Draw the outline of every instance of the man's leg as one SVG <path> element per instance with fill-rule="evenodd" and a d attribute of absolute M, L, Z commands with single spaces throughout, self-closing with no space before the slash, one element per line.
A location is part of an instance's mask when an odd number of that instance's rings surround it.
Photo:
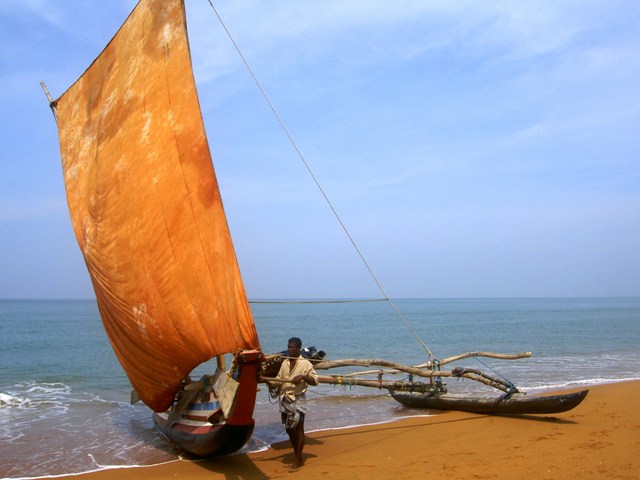
<path fill-rule="evenodd" d="M 297 447 L 294 448 L 295 454 L 295 459 L 294 463 L 293 468 L 298 468 L 303 466 L 304 462 L 302 455 L 305 443 L 304 424 L 302 419 L 295 428 L 296 432 L 295 437 L 296 437 Z"/>
<path fill-rule="evenodd" d="M 294 451 L 294 462 L 292 466 L 292 470 L 300 468 L 304 463 L 302 456 L 302 454 L 305 442 L 304 429 L 304 424 L 302 419 L 293 429 L 286 429 L 288 435 Z"/>

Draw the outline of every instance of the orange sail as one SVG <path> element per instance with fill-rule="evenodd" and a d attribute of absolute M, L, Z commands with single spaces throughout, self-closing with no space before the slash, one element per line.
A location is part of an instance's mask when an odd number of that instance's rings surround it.
<path fill-rule="evenodd" d="M 58 125 L 66 193 L 73 226 L 92 281 L 104 325 L 117 356 L 139 397 L 155 411 L 167 410 L 181 381 L 199 364 L 219 354 L 260 347 L 234 251 L 210 155 L 193 78 L 183 0 L 142 0 L 102 53 L 75 84 L 54 103 Z"/>

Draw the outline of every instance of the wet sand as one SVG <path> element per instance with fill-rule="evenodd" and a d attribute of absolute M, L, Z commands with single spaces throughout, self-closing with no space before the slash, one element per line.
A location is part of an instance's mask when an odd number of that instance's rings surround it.
<path fill-rule="evenodd" d="M 88 480 L 188 479 L 192 480 L 297 478 L 312 479 L 420 479 L 430 476 L 457 479 L 594 479 L 640 479 L 640 409 L 636 406 L 640 401 L 640 382 L 625 382 L 589 387 L 590 392 L 584 402 L 573 410 L 554 416 L 499 417 L 448 411 L 436 416 L 407 419 L 379 425 L 309 433 L 304 455 L 307 464 L 297 472 L 288 472 L 294 456 L 287 442 L 273 445 L 268 451 L 209 460 L 192 461 L 182 460 L 156 466 L 106 470 L 61 478 Z"/>

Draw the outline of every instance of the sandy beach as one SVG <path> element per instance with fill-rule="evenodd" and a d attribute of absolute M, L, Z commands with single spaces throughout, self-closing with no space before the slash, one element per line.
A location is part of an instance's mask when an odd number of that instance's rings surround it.
<path fill-rule="evenodd" d="M 420 478 L 439 475 L 443 478 L 468 479 L 512 479 L 516 478 L 547 479 L 640 479 L 640 411 L 636 405 L 640 398 L 640 381 L 592 386 L 586 400 L 574 410 L 553 417 L 537 416 L 499 417 L 455 412 L 448 412 L 435 416 L 406 419 L 378 425 L 309 433 L 305 450 L 306 465 L 297 472 L 288 472 L 293 455 L 288 443 L 275 444 L 269 450 L 251 454 L 240 454 L 218 459 L 193 461 L 181 460 L 157 466 L 107 470 L 65 477 L 84 480 L 121 479 L 263 479 L 297 477 L 308 479 L 331 478 L 359 479 Z"/>

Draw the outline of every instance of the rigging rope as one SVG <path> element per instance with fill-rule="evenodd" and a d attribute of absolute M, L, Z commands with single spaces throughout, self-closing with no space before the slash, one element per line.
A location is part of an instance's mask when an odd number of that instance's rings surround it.
<path fill-rule="evenodd" d="M 435 359 L 434 355 L 418 335 L 396 306 L 390 299 L 370 266 L 335 208 L 322 187 L 317 178 L 274 106 L 251 68 L 249 64 L 212 2 L 212 0 L 208 0 L 211 7 L 230 40 L 248 71 L 277 120 L 320 192 L 349 240 L 383 296 L 385 301 L 390 305 L 398 316 L 428 354 L 431 359 Z"/>
<path fill-rule="evenodd" d="M 480 363 L 486 368 L 490 370 L 499 378 L 500 378 L 509 384 L 509 389 L 515 388 L 515 386 L 510 380 L 503 376 L 493 368 L 489 365 L 481 360 L 477 356 L 473 358 Z"/>

